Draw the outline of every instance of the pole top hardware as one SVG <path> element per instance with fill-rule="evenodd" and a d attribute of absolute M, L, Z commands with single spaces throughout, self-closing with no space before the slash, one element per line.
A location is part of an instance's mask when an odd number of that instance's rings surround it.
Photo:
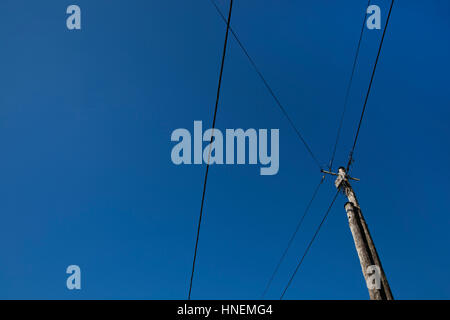
<path fill-rule="evenodd" d="M 348 176 L 345 172 L 345 168 L 344 167 L 340 167 L 338 173 L 336 173 L 322 169 L 321 170 L 322 173 L 328 174 L 336 176 L 339 176 L 343 174 L 345 178 L 349 180 L 360 181 L 360 179 Z"/>
<path fill-rule="evenodd" d="M 343 185 L 341 185 L 343 182 L 348 184 L 348 180 L 360 181 L 360 179 L 351 177 L 346 174 L 346 171 L 344 167 L 340 167 L 338 170 L 338 173 L 336 173 L 322 169 L 321 170 L 322 173 L 337 176 L 336 180 L 335 181 L 335 185 L 338 190 Z"/>

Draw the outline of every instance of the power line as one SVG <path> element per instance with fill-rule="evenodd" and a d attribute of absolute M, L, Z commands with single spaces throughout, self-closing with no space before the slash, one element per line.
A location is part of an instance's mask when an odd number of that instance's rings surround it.
<path fill-rule="evenodd" d="M 301 141 L 316 164 L 322 170 L 322 166 L 312 151 L 311 147 L 310 147 L 291 118 L 288 114 L 286 110 L 283 106 L 271 87 L 254 61 L 248 52 L 236 33 L 230 25 L 230 30 L 232 34 L 248 59 L 256 72 L 264 84 L 264 85 L 272 97 L 275 101 L 279 108 L 286 118 L 296 133 L 296 134 Z M 225 22 L 227 22 L 226 18 L 222 13 L 220 9 L 217 5 L 214 0 L 210 0 L 213 5 L 218 13 Z"/>
<path fill-rule="evenodd" d="M 366 94 L 364 103 L 360 119 L 352 148 L 349 155 L 349 160 L 347 165 L 346 172 L 348 173 L 353 160 L 353 154 L 355 149 L 359 134 L 361 126 L 365 112 L 366 107 L 372 84 L 374 77 L 377 65 L 382 47 L 385 35 L 388 25 L 392 9 L 394 2 L 394 0 L 392 0 L 384 29 L 378 50 L 372 73 L 368 89 Z"/>
<path fill-rule="evenodd" d="M 303 222 L 303 221 L 309 210 L 311 205 L 313 202 L 325 178 L 325 176 L 323 176 L 314 191 L 312 197 L 307 205 L 302 217 L 301 218 L 297 225 L 295 230 L 293 234 L 292 234 L 287 246 L 278 262 L 278 263 L 269 280 L 262 295 L 261 299 L 263 299 L 271 285 L 274 278 L 278 271 L 279 267 L 280 267 L 296 236 Z"/>
<path fill-rule="evenodd" d="M 230 0 L 230 4 L 227 22 L 227 25 L 225 38 L 222 56 L 221 66 L 220 71 L 217 92 L 214 113 L 213 119 L 212 130 L 209 152 L 208 160 L 206 168 L 201 204 L 200 212 L 199 216 L 195 247 L 192 268 L 188 297 L 188 300 L 190 300 L 195 269 L 196 258 L 197 254 L 199 238 L 201 223 L 203 212 L 204 202 L 206 190 L 207 180 L 209 169 L 213 138 L 217 112 L 221 85 L 227 46 L 229 29 L 230 29 L 230 23 L 232 10 L 233 0 Z"/>
<path fill-rule="evenodd" d="M 338 129 L 335 142 L 333 149 L 332 156 L 330 161 L 329 168 L 331 171 L 333 164 L 338 144 L 342 128 L 343 122 L 347 107 L 350 90 L 352 86 L 353 79 L 359 54 L 360 48 L 365 27 L 367 15 L 367 9 L 369 6 L 371 0 L 369 0 L 367 4 L 363 21 L 359 38 L 356 51 L 354 58 L 351 74 L 347 87 L 344 101 L 343 112 L 342 112 Z"/>
<path fill-rule="evenodd" d="M 323 218 L 321 222 L 315 232 L 305 251 L 294 272 L 290 278 L 279 300 L 283 299 L 284 296 L 287 290 L 291 284 L 301 265 L 309 250 L 318 234 L 328 215 L 339 193 L 339 191 L 337 191 Z"/>

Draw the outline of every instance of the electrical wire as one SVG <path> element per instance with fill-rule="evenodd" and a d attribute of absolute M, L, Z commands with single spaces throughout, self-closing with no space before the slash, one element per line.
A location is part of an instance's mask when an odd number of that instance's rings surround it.
<path fill-rule="evenodd" d="M 201 223 L 203 214 L 203 210 L 206 190 L 207 181 L 209 169 L 213 138 L 217 112 L 220 95 L 220 91 L 221 87 L 224 64 L 226 55 L 226 51 L 230 26 L 231 15 L 232 11 L 233 0 L 230 0 L 230 4 L 227 22 L 227 25 L 223 50 L 218 85 L 215 106 L 213 119 L 212 130 L 209 152 L 204 181 L 202 196 L 200 212 L 199 216 L 197 232 L 194 253 L 190 283 L 189 287 L 188 300 L 190 300 L 191 296 L 193 280 L 194 277 L 196 260 L 198 248 L 199 239 Z"/>
<path fill-rule="evenodd" d="M 339 193 L 339 191 L 337 191 L 323 218 L 321 222 L 317 228 L 302 257 L 297 265 L 295 270 L 291 276 L 286 286 L 283 291 L 282 296 L 281 294 L 280 300 L 282 300 L 286 292 L 290 286 L 293 280 L 304 260 L 307 254 L 318 234 L 322 226 L 326 220 L 328 216 L 330 211 L 336 200 Z"/>
<path fill-rule="evenodd" d="M 230 25 L 230 30 L 233 36 L 253 67 L 256 72 L 262 81 L 267 90 L 274 100 L 281 111 L 288 121 L 298 137 L 303 144 L 313 160 L 318 167 L 322 170 L 322 166 L 313 152 L 310 146 L 305 139 L 285 109 L 269 84 L 256 64 L 253 59 L 248 52 L 236 33 Z M 223 20 L 224 22 L 228 22 L 222 13 L 220 9 L 217 5 L 214 0 L 210 0 L 214 6 L 216 10 Z"/>
<path fill-rule="evenodd" d="M 278 270 L 281 265 L 295 238 L 303 222 L 303 221 L 307 214 L 325 178 L 325 176 L 323 176 L 314 191 L 312 197 L 307 205 L 305 210 L 301 218 L 298 223 L 294 232 L 291 236 L 286 248 L 285 249 L 274 270 L 265 288 L 261 298 L 262 299 L 264 298 L 271 285 L 276 274 L 277 274 Z"/>
<path fill-rule="evenodd" d="M 329 165 L 329 170 L 331 171 L 335 157 L 338 144 L 340 136 L 342 130 L 343 122 L 347 107 L 350 90 L 352 86 L 353 79 L 356 68 L 358 58 L 361 44 L 364 31 L 366 22 L 367 14 L 367 9 L 369 6 L 371 0 L 369 0 L 367 4 L 363 21 L 358 42 L 357 47 L 354 58 L 351 74 L 347 87 L 344 102 L 343 108 L 337 133 L 335 143 L 333 148 L 332 155 Z"/>
<path fill-rule="evenodd" d="M 384 29 L 378 50 L 376 59 L 374 65 L 370 81 L 366 95 L 360 119 L 357 130 L 352 148 L 349 155 L 349 160 L 346 169 L 347 174 L 353 161 L 353 156 L 359 135 L 360 130 L 361 126 L 364 116 L 368 99 L 370 92 L 379 58 L 383 43 L 386 32 L 390 18 L 392 9 L 393 8 L 394 0 L 392 0 Z"/>

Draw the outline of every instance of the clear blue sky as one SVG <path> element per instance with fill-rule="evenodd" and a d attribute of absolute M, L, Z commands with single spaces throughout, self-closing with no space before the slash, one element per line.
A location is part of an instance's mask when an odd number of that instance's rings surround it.
<path fill-rule="evenodd" d="M 205 126 L 211 125 L 225 26 L 208 0 L 189 1 L 23 0 L 2 0 L 0 4 L 0 215 L 0 298 L 114 299 L 185 299 L 187 295 L 205 166 L 175 166 L 170 159 L 170 133 L 177 128 L 192 129 L 194 120 L 203 120 Z M 450 299 L 449 214 L 449 124 L 450 6 L 448 1 L 396 1 L 389 25 L 356 152 L 353 174 L 362 181 L 354 184 L 394 294 L 397 299 Z M 223 75 L 222 97 L 217 118 L 217 128 L 280 128 L 280 170 L 276 176 L 259 176 L 259 166 L 213 166 L 210 170 L 192 299 L 258 299 L 321 175 L 232 37 Z M 323 165 L 329 161 L 366 1 L 255 1 L 235 1 L 232 24 Z M 290 299 L 368 299 L 344 208 L 345 198 L 340 196 L 285 298 Z M 366 29 L 336 165 L 346 164 L 382 31 Z M 277 299 L 335 192 L 332 178 L 327 179 L 267 297 Z M 66 27 L 66 7 L 77 3 L 82 9 L 82 31 L 69 31 Z M 82 291 L 66 290 L 66 266 L 78 264 L 82 271 Z M 381 7 L 384 26 L 390 0 L 372 1 Z M 217 0 L 225 12 L 229 1 Z"/>

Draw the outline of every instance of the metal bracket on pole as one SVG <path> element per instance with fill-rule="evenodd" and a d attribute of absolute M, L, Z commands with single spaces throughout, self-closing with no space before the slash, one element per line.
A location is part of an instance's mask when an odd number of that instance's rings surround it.
<path fill-rule="evenodd" d="M 322 169 L 321 168 L 321 172 L 326 174 L 335 175 L 333 176 L 338 176 L 341 174 L 337 173 L 336 173 Z M 350 180 L 359 181 L 360 181 L 360 179 L 348 176 L 349 175 L 345 175 L 346 178 Z"/>
<path fill-rule="evenodd" d="M 337 178 L 335 182 L 335 186 L 339 189 L 342 182 L 345 181 L 351 180 L 356 181 L 360 181 L 360 179 L 352 177 L 351 177 L 348 175 L 347 175 L 344 167 L 340 167 L 338 173 L 336 173 L 322 169 L 321 170 L 322 173 L 337 176 Z"/>

